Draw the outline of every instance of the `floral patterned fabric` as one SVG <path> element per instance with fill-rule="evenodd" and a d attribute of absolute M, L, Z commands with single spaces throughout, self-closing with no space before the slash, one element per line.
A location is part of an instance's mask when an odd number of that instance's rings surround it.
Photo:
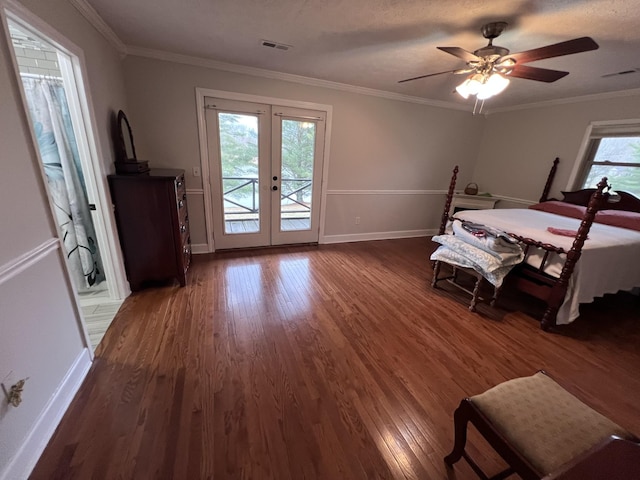
<path fill-rule="evenodd" d="M 479 273 L 488 281 L 496 287 L 500 287 L 510 270 L 524 259 L 524 255 L 519 245 L 514 245 L 514 251 L 507 254 L 500 255 L 495 252 L 490 253 L 459 238 L 455 235 L 440 235 L 432 237 L 432 240 L 442 245 L 430 256 L 430 260 L 442 261 L 454 265 L 473 269 Z"/>

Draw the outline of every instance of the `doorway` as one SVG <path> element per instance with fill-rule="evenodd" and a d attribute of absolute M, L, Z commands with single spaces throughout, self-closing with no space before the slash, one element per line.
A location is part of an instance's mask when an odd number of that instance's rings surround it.
<path fill-rule="evenodd" d="M 124 299 L 120 282 L 115 281 L 114 256 L 106 239 L 103 219 L 105 203 L 97 191 L 96 173 L 92 162 L 99 161 L 92 153 L 90 126 L 82 105 L 87 103 L 82 97 L 80 73 L 76 66 L 79 61 L 22 19 L 9 15 L 7 22 L 18 72 L 22 85 L 24 106 L 30 121 L 50 205 L 66 259 L 67 269 L 77 297 L 87 332 L 93 348 L 97 346 Z"/>
<path fill-rule="evenodd" d="M 205 97 L 205 115 L 213 213 L 213 237 L 216 250 L 302 243 L 317 243 L 319 238 L 321 193 L 326 125 L 326 112 L 287 106 Z"/>

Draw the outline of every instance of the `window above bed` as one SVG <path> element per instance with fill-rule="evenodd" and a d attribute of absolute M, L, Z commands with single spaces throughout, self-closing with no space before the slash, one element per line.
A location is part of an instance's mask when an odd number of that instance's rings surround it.
<path fill-rule="evenodd" d="M 640 124 L 632 125 L 610 125 L 593 127 L 583 164 L 582 173 L 577 179 L 577 188 L 594 188 L 603 176 L 607 176 L 613 190 L 625 191 L 640 197 Z"/>

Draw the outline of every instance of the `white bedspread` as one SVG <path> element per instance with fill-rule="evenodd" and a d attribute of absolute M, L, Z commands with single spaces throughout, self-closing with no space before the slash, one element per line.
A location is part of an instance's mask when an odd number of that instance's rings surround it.
<path fill-rule="evenodd" d="M 594 298 L 602 296 L 607 293 L 615 293 L 621 290 L 627 291 L 640 286 L 640 267 L 637 262 L 640 257 L 640 232 L 596 223 L 592 226 L 583 248 L 581 258 L 577 263 L 570 281 L 567 296 L 557 315 L 557 324 L 568 324 L 579 316 L 579 303 L 590 303 Z M 580 224 L 580 220 L 531 209 L 497 209 L 493 210 L 468 210 L 455 213 L 455 217 L 490 226 L 545 243 L 549 243 L 569 251 L 574 239 L 547 232 L 548 227 L 572 230 L 577 230 Z M 554 255 L 549 258 L 545 272 L 558 278 L 566 255 Z M 543 256 L 537 248 L 524 260 L 528 263 L 538 267 Z"/>

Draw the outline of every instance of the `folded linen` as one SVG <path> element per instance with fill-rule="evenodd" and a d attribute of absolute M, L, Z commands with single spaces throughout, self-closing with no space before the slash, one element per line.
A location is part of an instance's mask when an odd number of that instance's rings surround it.
<path fill-rule="evenodd" d="M 575 237 L 577 234 L 577 230 L 563 229 L 552 227 L 547 227 L 547 231 L 553 234 L 562 236 L 571 237 Z"/>
<path fill-rule="evenodd" d="M 502 284 L 506 276 L 513 267 L 511 266 L 501 267 L 491 272 L 481 271 L 477 265 L 476 265 L 466 257 L 452 250 L 445 246 L 441 245 L 433 253 L 430 258 L 432 260 L 442 261 L 455 266 L 471 268 L 481 273 L 486 280 L 496 287 L 500 287 Z"/>
<path fill-rule="evenodd" d="M 501 231 L 478 224 L 474 224 L 456 219 L 453 222 L 452 229 L 454 234 L 466 242 L 476 247 L 501 259 L 506 260 L 511 257 L 521 255 L 522 249 L 516 240 Z M 472 233 L 469 229 L 464 227 L 470 227 L 486 233 L 482 237 Z"/>
<path fill-rule="evenodd" d="M 522 261 L 524 257 L 522 250 L 501 256 L 495 255 L 495 252 L 489 252 L 465 241 L 456 235 L 439 235 L 432 238 L 433 241 L 441 244 L 444 248 L 440 247 L 431 255 L 431 260 L 442 260 L 448 263 L 447 256 L 456 258 L 458 262 L 461 262 L 460 257 L 463 257 L 466 266 L 472 268 L 481 274 L 489 281 L 497 287 L 501 285 L 504 278 L 511 268 Z"/>

